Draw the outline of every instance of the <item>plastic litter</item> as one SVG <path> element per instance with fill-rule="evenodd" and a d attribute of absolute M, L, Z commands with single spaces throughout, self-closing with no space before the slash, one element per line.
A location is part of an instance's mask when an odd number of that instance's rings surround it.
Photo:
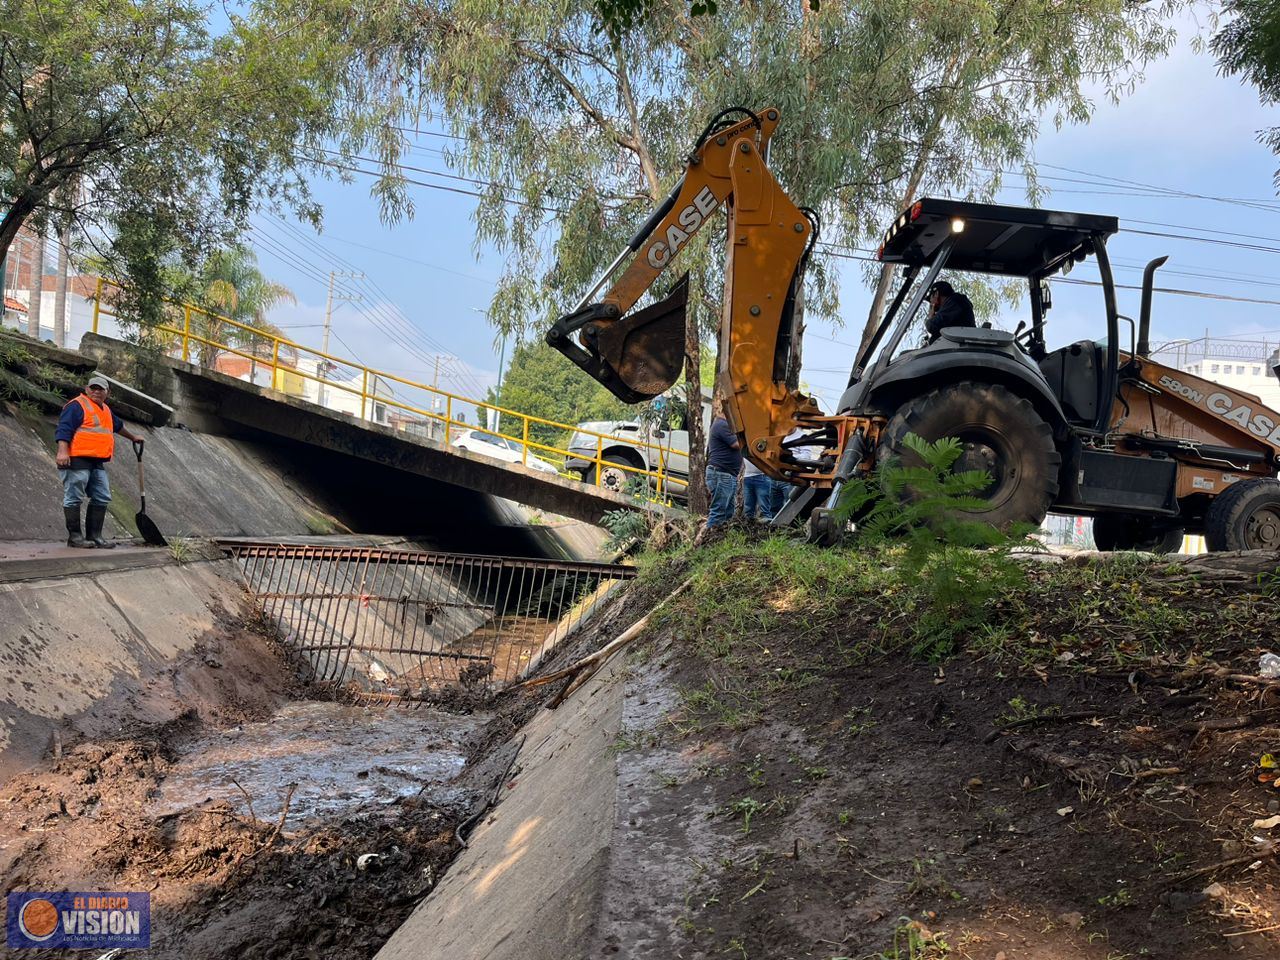
<path fill-rule="evenodd" d="M 1280 678 L 1280 657 L 1273 653 L 1267 653 L 1260 656 L 1258 675 L 1263 678 L 1274 679 Z"/>

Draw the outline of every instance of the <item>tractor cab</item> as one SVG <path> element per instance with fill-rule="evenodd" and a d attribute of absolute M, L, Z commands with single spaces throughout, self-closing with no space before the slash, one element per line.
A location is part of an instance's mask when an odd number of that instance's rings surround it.
<path fill-rule="evenodd" d="M 1005 384 L 1028 396 L 1047 421 L 1059 428 L 1098 434 L 1105 431 L 1120 377 L 1119 317 L 1105 241 L 1119 229 L 1114 217 L 938 199 L 921 199 L 900 215 L 889 230 L 877 255 L 883 263 L 903 265 L 902 282 L 874 337 L 858 356 L 840 411 L 872 412 L 895 407 L 901 398 L 920 389 L 968 379 Z M 1012 333 L 984 326 L 943 328 L 935 340 L 911 349 L 912 330 L 924 331 L 926 294 L 943 270 L 1026 278 L 1032 315 Z M 1051 304 L 1048 280 L 1093 255 L 1102 278 L 1107 327 L 1098 341 L 1079 341 L 1051 352 L 1045 346 L 1045 319 Z"/>

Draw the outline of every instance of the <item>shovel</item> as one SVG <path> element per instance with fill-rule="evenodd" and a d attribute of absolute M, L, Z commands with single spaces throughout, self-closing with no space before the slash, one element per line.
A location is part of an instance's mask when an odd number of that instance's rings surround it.
<path fill-rule="evenodd" d="M 140 509 L 135 516 L 135 523 L 140 534 L 146 543 L 155 546 L 168 546 L 167 541 L 154 522 L 146 513 L 144 477 L 144 469 L 142 461 L 143 451 L 143 442 L 134 442 L 133 447 L 138 463 L 138 478 L 140 498 Z"/>

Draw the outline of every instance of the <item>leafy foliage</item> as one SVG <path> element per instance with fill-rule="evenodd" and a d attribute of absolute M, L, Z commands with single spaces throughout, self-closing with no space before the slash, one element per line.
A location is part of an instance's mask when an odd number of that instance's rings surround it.
<path fill-rule="evenodd" d="M 211 30 L 207 5 L 191 0 L 0 0 L 0 194 L 8 202 L 0 223 L 0 257 L 24 223 L 69 222 L 78 252 L 95 256 L 100 268 L 130 287 L 117 305 L 127 318 L 152 324 L 163 316 L 159 298 L 175 261 L 192 267 L 242 231 L 254 206 L 284 207 L 316 223 L 320 213 L 308 190 L 308 174 L 332 175 L 333 164 L 363 151 L 388 164 L 399 155 L 398 137 L 387 137 L 387 119 L 402 113 L 404 84 L 382 85 L 386 50 L 408 51 L 393 42 L 409 16 L 408 3 L 365 0 L 353 4 L 327 0 L 257 0 L 228 13 L 229 22 L 219 34 Z M 394 177 L 383 182 L 379 197 L 389 217 L 405 211 L 406 200 Z M 370 95 L 375 79 L 382 92 Z"/>
<path fill-rule="evenodd" d="M 501 387 L 501 397 L 495 397 L 491 389 L 487 400 L 496 406 L 517 410 L 545 419 L 570 424 L 596 420 L 631 419 L 636 412 L 615 398 L 602 386 L 565 360 L 559 353 L 541 341 L 522 343 L 516 347 Z M 564 448 L 570 438 L 567 431 L 546 424 L 530 423 L 530 438 L 538 442 Z M 501 419 L 501 432 L 519 437 L 523 429 L 520 419 L 504 415 Z"/>
<path fill-rule="evenodd" d="M 856 246 L 878 236 L 907 193 L 929 190 L 964 196 L 990 196 L 1001 184 L 1001 171 L 1026 161 L 1043 112 L 1058 122 L 1085 122 L 1093 109 L 1086 83 L 1118 96 L 1135 80 L 1143 63 L 1167 50 L 1173 35 L 1163 18 L 1175 0 L 1152 4 L 1097 0 L 1065 5 L 1052 0 L 969 0 L 963 8 L 914 0 L 873 0 L 856 4 L 723 4 L 714 16 L 692 17 L 686 0 L 609 4 L 636 13 L 622 30 L 600 32 L 598 5 L 587 0 L 510 4 L 496 0 L 437 0 L 424 12 L 425 88 L 437 98 L 460 141 L 446 152 L 451 165 L 488 183 L 476 214 L 476 242 L 494 244 L 510 255 L 490 313 L 503 329 L 540 326 L 568 310 L 681 174 L 689 147 L 709 117 L 728 105 L 778 106 L 784 118 L 771 152 L 773 171 L 796 197 L 821 213 L 828 242 Z M 721 287 L 721 255 L 707 229 L 680 254 L 681 268 L 691 270 L 691 308 L 706 334 L 714 327 Z M 823 317 L 835 317 L 837 298 L 825 248 L 818 248 L 811 271 L 807 303 Z"/>
<path fill-rule="evenodd" d="M 650 531 L 648 519 L 644 512 L 635 510 L 617 510 L 606 512 L 601 519 L 601 525 L 611 534 L 605 545 L 606 550 L 617 550 L 625 548 L 637 540 L 642 541 L 647 538 Z"/>
<path fill-rule="evenodd" d="M 38 410 L 55 411 L 60 409 L 67 400 L 59 391 L 65 389 L 69 376 L 68 372 L 38 362 L 29 349 L 15 335 L 5 334 L 0 336 L 0 399 L 12 400 L 20 405 L 29 405 Z"/>
<path fill-rule="evenodd" d="M 903 445 L 923 461 L 919 466 L 904 466 L 899 462 L 882 463 L 874 478 L 854 478 L 842 491 L 838 511 L 843 520 L 858 518 L 863 536 L 879 539 L 904 533 L 912 542 L 926 543 L 943 540 L 961 545 L 983 547 L 996 545 L 1005 539 L 1004 535 L 987 524 L 963 517 L 965 512 L 982 509 L 984 502 L 975 495 L 990 485 L 991 477 L 985 470 L 953 472 L 952 467 L 964 451 L 959 439 L 945 437 L 931 443 L 912 433 L 903 438 Z"/>
<path fill-rule="evenodd" d="M 266 320 L 267 311 L 277 304 L 297 302 L 292 291 L 284 285 L 267 279 L 258 267 L 256 255 L 247 247 L 236 244 L 213 252 L 190 277 L 186 285 L 193 287 L 193 301 L 210 312 L 193 316 L 194 332 L 206 339 L 235 346 L 255 355 L 270 357 L 271 352 L 267 341 L 245 330 L 222 321 L 223 317 L 277 336 L 282 332 Z M 200 349 L 200 360 L 205 366 L 212 365 L 217 349 L 205 343 Z"/>
<path fill-rule="evenodd" d="M 1217 54 L 1222 70 L 1229 74 L 1240 74 L 1258 88 L 1264 103 L 1272 104 L 1280 102 L 1280 7 L 1271 0 L 1227 0 L 1224 11 L 1233 17 L 1212 40 L 1212 49 Z M 1280 126 L 1259 133 L 1260 139 L 1280 155 Z M 1275 182 L 1280 188 L 1280 170 Z"/>

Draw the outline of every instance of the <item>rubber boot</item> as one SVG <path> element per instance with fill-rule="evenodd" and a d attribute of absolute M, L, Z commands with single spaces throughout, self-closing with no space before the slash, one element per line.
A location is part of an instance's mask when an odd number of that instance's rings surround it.
<path fill-rule="evenodd" d="M 86 538 L 96 547 L 102 549 L 113 549 L 115 544 L 103 538 L 102 534 L 107 508 L 105 504 L 90 503 L 86 513 Z"/>
<path fill-rule="evenodd" d="M 67 546 L 78 548 L 94 548 L 94 544 L 85 540 L 81 534 L 80 506 L 64 506 L 65 523 L 68 534 Z"/>

